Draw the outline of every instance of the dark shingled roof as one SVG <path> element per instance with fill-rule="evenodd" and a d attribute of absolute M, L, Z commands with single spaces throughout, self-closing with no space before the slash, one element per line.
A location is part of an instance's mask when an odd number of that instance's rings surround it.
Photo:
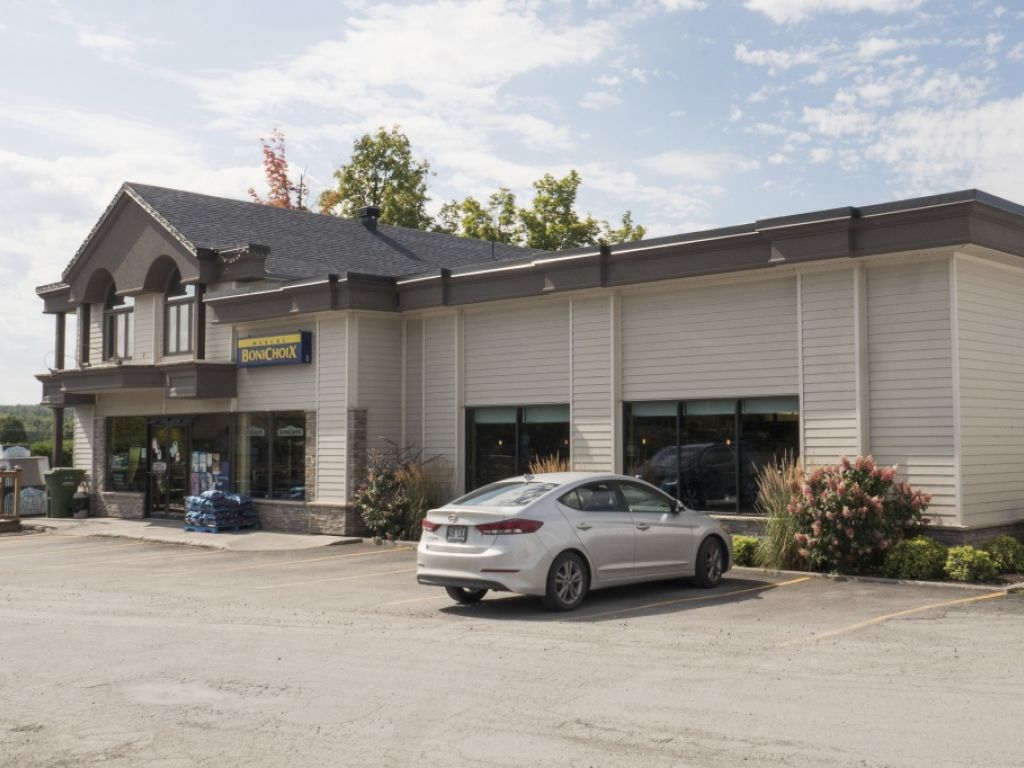
<path fill-rule="evenodd" d="M 350 272 L 393 277 L 421 273 L 441 267 L 452 268 L 527 257 L 544 251 L 380 224 L 373 232 L 359 220 L 272 207 L 255 203 L 135 183 L 126 184 L 197 248 L 224 249 L 248 243 L 266 245 L 271 249 L 266 268 L 270 275 L 288 278 L 312 277 Z"/>

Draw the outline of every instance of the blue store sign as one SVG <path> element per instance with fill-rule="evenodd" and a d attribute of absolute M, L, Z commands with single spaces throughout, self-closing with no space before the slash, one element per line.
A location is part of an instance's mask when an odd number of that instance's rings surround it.
<path fill-rule="evenodd" d="M 312 333 L 307 330 L 293 333 L 269 336 L 242 338 L 238 340 L 236 354 L 237 367 L 241 368 L 280 365 L 310 364 L 312 354 Z"/>

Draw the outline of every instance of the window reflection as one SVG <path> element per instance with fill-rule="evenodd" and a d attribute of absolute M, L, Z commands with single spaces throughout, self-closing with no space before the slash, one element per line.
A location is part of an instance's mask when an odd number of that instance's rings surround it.
<path fill-rule="evenodd" d="M 625 466 L 628 473 L 646 480 L 693 508 L 724 512 L 755 512 L 757 474 L 764 465 L 786 456 L 795 457 L 799 455 L 799 406 L 796 397 L 739 399 L 649 403 L 627 403 L 625 407 Z"/>
<path fill-rule="evenodd" d="M 504 406 L 467 409 L 467 489 L 474 489 L 499 480 L 528 472 L 531 462 L 552 458 L 569 459 L 569 409 L 567 405 L 521 406 Z"/>

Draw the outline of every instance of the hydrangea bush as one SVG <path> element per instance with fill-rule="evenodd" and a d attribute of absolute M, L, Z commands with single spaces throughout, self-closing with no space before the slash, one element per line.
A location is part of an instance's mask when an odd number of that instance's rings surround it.
<path fill-rule="evenodd" d="M 798 555 L 811 570 L 859 573 L 875 570 L 891 547 L 924 522 L 923 514 L 931 500 L 929 496 L 896 479 L 897 466 L 879 467 L 871 456 L 850 459 L 844 456 L 837 465 L 820 467 L 794 483 L 789 512 L 796 518 Z"/>

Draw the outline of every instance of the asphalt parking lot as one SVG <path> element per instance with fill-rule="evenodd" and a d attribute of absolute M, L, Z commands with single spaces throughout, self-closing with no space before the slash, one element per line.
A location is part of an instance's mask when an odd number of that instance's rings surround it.
<path fill-rule="evenodd" d="M 1024 765 L 1024 597 L 981 590 L 828 580 L 747 570 L 732 572 L 716 590 L 704 591 L 679 581 L 597 592 L 574 614 L 548 614 L 534 598 L 495 594 L 476 606 L 455 606 L 441 590 L 415 584 L 415 552 L 408 547 L 352 545 L 297 552 L 256 553 L 40 534 L 0 538 L 0 765 L 7 766 L 462 766 L 913 766 Z"/>

